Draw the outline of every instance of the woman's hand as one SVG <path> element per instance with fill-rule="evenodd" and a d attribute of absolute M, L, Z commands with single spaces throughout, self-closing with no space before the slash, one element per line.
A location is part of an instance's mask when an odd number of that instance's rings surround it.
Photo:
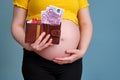
<path fill-rule="evenodd" d="M 64 51 L 67 53 L 65 54 L 70 54 L 70 56 L 61 58 L 56 58 L 52 61 L 59 64 L 65 64 L 72 63 L 77 60 L 83 57 L 84 56 L 84 52 L 78 49 L 73 49 L 75 50 L 68 50 Z"/>
<path fill-rule="evenodd" d="M 50 38 L 50 34 L 47 35 L 47 36 L 45 37 L 46 33 L 45 32 L 41 33 L 41 35 L 39 37 L 36 41 L 30 45 L 33 51 L 35 51 L 35 52 L 40 52 L 42 50 L 46 48 L 49 46 L 52 45 L 52 39 L 49 39 Z M 44 37 L 45 37 L 45 38 Z M 44 39 L 43 39 L 44 38 Z"/>
<path fill-rule="evenodd" d="M 19 7 L 18 6 L 14 6 L 13 18 L 12 22 L 11 31 L 14 38 L 21 46 L 30 51 L 40 52 L 42 50 L 46 48 L 51 45 L 52 45 L 52 39 L 49 39 L 50 37 L 49 33 L 45 38 L 46 33 L 44 31 L 35 42 L 31 44 L 27 43 L 25 43 L 25 36 L 24 25 L 26 20 L 27 10 Z"/>

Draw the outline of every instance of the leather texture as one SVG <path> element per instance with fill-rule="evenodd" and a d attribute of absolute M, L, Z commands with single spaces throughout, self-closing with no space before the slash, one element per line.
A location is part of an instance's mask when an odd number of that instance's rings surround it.
<path fill-rule="evenodd" d="M 50 38 L 54 39 L 53 40 L 52 43 L 55 44 L 59 44 L 60 40 L 61 28 L 61 23 L 60 25 L 56 25 L 44 24 L 30 23 L 26 23 L 26 27 L 25 38 L 25 42 L 27 43 L 31 43 L 36 42 L 34 41 L 38 38 L 36 36 L 41 34 L 42 32 L 46 32 L 46 36 L 48 34 L 50 34 Z M 40 28 L 37 28 L 37 25 L 40 25 Z M 39 31 L 41 32 L 37 34 L 36 32 Z M 44 36 L 43 40 L 45 38 Z M 39 29 L 41 30 L 36 30 Z"/>

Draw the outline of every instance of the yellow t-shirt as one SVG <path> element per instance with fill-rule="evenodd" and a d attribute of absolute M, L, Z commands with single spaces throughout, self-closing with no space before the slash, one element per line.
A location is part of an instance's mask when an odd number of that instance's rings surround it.
<path fill-rule="evenodd" d="M 48 7 L 50 5 L 56 6 L 60 8 L 63 8 L 64 9 L 64 13 L 62 17 L 63 19 L 67 19 L 72 21 L 76 23 L 77 25 L 78 23 L 77 14 L 79 9 L 81 9 L 89 6 L 88 0 L 14 0 L 13 4 L 17 6 L 28 10 L 28 14 L 27 12 L 28 15 L 27 20 L 32 20 L 30 19 L 36 18 L 41 19 L 41 14 L 40 16 L 41 11 L 46 9 L 46 7 Z"/>

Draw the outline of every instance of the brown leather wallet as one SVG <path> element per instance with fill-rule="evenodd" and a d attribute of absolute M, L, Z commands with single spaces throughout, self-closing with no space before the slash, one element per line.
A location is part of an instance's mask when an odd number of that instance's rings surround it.
<path fill-rule="evenodd" d="M 59 25 L 55 25 L 45 24 L 31 23 L 26 23 L 26 27 L 25 38 L 25 42 L 27 43 L 31 43 L 35 42 L 35 41 L 39 36 L 42 32 L 46 32 L 46 36 L 48 34 L 50 34 L 50 38 L 54 39 L 53 40 L 52 43 L 55 44 L 59 44 L 60 37 L 61 31 L 61 24 Z M 43 40 L 45 38 L 44 36 Z"/>

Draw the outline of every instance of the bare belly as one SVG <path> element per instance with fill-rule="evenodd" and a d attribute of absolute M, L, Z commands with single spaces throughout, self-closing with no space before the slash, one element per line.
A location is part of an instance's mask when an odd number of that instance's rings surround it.
<path fill-rule="evenodd" d="M 71 49 L 76 49 L 78 45 L 80 38 L 80 33 L 78 25 L 77 25 L 71 21 L 67 20 L 63 20 L 62 23 L 61 28 L 61 32 L 60 43 L 57 45 L 53 45 L 45 49 L 40 52 L 40 57 L 41 55 L 44 59 L 45 58 L 49 60 L 52 60 L 57 57 L 65 57 L 70 55 L 68 54 L 66 54 L 65 51 Z"/>

